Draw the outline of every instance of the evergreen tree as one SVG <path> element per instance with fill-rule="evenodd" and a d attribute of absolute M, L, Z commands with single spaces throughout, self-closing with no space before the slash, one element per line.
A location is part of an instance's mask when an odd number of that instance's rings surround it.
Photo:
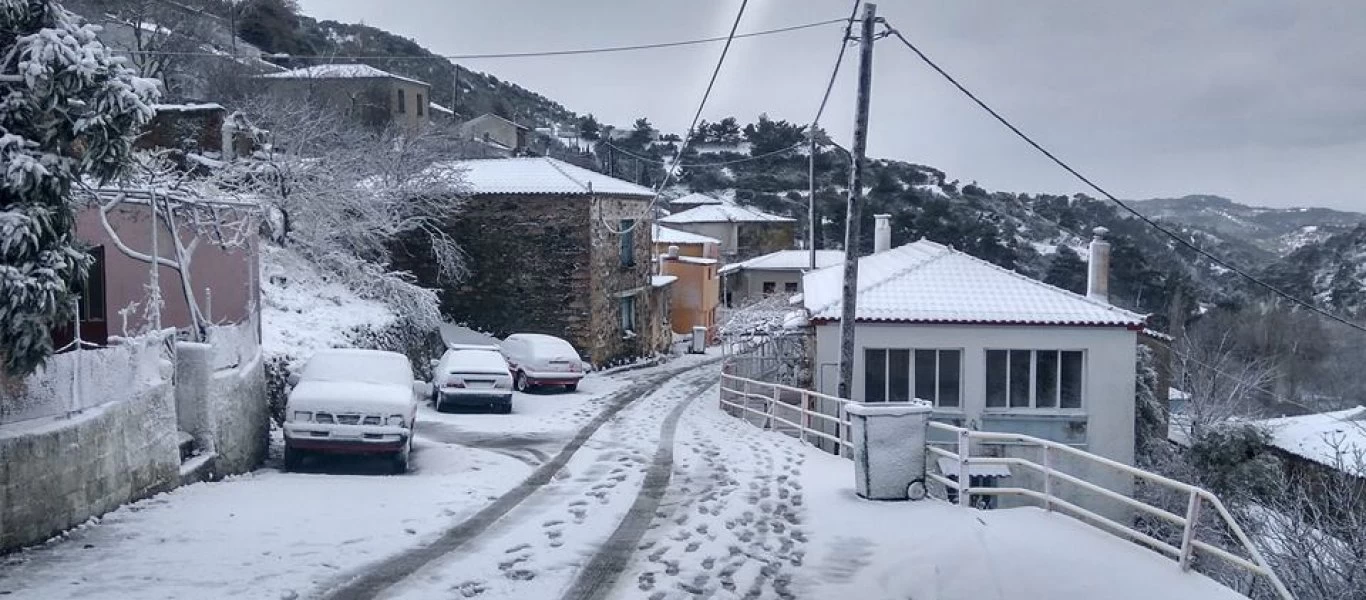
<path fill-rule="evenodd" d="M 601 125 L 591 113 L 587 115 L 580 117 L 578 126 L 579 128 L 579 137 L 587 141 L 595 141 L 601 138 Z"/>
<path fill-rule="evenodd" d="M 1086 293 L 1087 273 L 1087 265 L 1073 249 L 1064 245 L 1059 245 L 1045 273 L 1043 281 L 1051 285 L 1077 293 L 1082 294 Z"/>
<path fill-rule="evenodd" d="M 18 376 L 33 372 L 53 351 L 52 330 L 70 322 L 75 291 L 91 261 L 74 240 L 75 215 L 70 193 L 72 183 L 87 176 L 104 181 L 118 174 L 131 159 L 133 137 L 154 114 L 149 104 L 159 95 L 154 80 L 139 78 L 95 38 L 97 29 L 83 24 L 53 0 L 5 0 L 0 6 L 0 148 L 0 162 L 6 174 L 0 181 L 0 359 L 5 373 Z"/>

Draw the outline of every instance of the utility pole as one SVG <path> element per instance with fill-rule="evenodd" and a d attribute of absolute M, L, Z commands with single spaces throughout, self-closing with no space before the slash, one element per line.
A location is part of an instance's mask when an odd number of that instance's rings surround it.
<path fill-rule="evenodd" d="M 816 139 L 815 122 L 810 125 L 809 168 L 808 228 L 809 269 L 813 271 L 817 268 L 815 237 L 815 194 L 816 188 L 815 179 Z"/>
<path fill-rule="evenodd" d="M 860 38 L 860 62 L 854 136 L 851 188 L 848 200 L 846 224 L 844 276 L 840 332 L 840 352 L 838 394 L 841 398 L 852 399 L 852 387 L 855 344 L 858 259 L 860 238 L 861 210 L 863 199 L 862 183 L 866 158 L 873 52 L 876 4 L 865 3 Z"/>

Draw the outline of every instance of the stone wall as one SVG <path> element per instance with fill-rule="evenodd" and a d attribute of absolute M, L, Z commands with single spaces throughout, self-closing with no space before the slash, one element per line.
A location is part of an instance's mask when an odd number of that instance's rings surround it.
<path fill-rule="evenodd" d="M 795 245 L 795 222 L 743 223 L 738 224 L 736 236 L 736 262 L 782 250 L 794 249 Z"/>
<path fill-rule="evenodd" d="M 119 506 L 173 488 L 179 481 L 179 462 L 175 405 L 171 382 L 171 365 L 160 358 L 160 341 L 139 347 L 141 353 L 149 354 L 159 367 L 153 376 L 127 381 L 105 381 L 108 389 L 124 387 L 131 391 L 126 399 L 105 403 L 69 417 L 35 419 L 0 427 L 0 552 L 39 542 Z"/>
<path fill-rule="evenodd" d="M 651 262 L 650 245 L 651 223 L 648 218 L 648 200 L 641 198 L 599 198 L 595 200 L 591 222 L 592 277 L 590 298 L 593 318 L 590 338 L 591 362 L 601 365 L 654 354 L 660 350 L 659 317 L 656 295 L 651 293 L 650 278 Z M 624 218 L 638 221 L 632 232 L 633 265 L 623 266 L 621 259 L 621 222 Z M 622 326 L 622 299 L 625 295 L 635 298 L 636 328 L 629 338 Z"/>
<path fill-rule="evenodd" d="M 494 195 L 470 197 L 459 214 L 447 224 L 446 231 L 462 245 L 471 269 L 471 276 L 457 286 L 443 289 L 441 311 L 455 322 L 462 322 L 500 337 L 519 332 L 543 333 L 568 339 L 582 353 L 592 347 L 593 313 L 589 300 L 593 276 L 589 263 L 589 200 L 582 196 L 527 195 L 523 196 Z M 411 265 L 423 283 L 432 286 L 434 278 L 430 266 Z"/>
<path fill-rule="evenodd" d="M 264 462 L 268 449 L 269 421 L 270 413 L 266 395 L 264 369 L 262 354 L 258 351 L 252 359 L 232 369 L 221 370 L 211 374 L 207 387 L 206 400 L 210 405 L 215 424 L 214 430 L 215 458 L 214 473 L 220 476 L 250 471 Z"/>

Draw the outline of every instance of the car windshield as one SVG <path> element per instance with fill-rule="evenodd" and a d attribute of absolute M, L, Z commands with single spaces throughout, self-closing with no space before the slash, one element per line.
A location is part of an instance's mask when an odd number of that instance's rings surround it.
<path fill-rule="evenodd" d="M 333 351 L 320 353 L 311 359 L 300 377 L 301 381 L 322 381 L 405 384 L 412 376 L 407 359 L 400 355 L 376 352 L 357 352 Z"/>

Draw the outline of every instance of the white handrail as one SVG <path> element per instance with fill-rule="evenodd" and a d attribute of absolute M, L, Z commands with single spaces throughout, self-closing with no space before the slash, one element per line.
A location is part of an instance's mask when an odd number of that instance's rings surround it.
<path fill-rule="evenodd" d="M 952 441 L 927 442 L 926 452 L 956 462 L 959 476 L 956 481 L 940 473 L 926 472 L 926 478 L 956 492 L 958 505 L 971 508 L 971 496 L 1020 496 L 1039 501 L 1047 511 L 1060 511 L 1099 528 L 1157 550 L 1175 560 L 1182 570 L 1189 570 L 1196 550 L 1215 556 L 1249 572 L 1267 578 L 1281 600 L 1295 600 L 1220 500 L 1207 490 L 1057 442 L 1021 434 L 972 430 L 931 420 L 927 427 L 955 435 Z M 722 372 L 720 386 L 720 406 L 758 417 L 760 427 L 795 436 L 804 441 L 824 440 L 832 443 L 840 455 L 848 457 L 853 446 L 849 434 L 850 419 L 845 406 L 854 401 L 787 385 L 745 378 Z M 1172 489 L 1189 496 L 1186 514 L 1180 515 L 1058 470 L 1053 456 L 1058 452 Z M 1054 482 L 1066 482 L 1161 519 L 1182 528 L 1180 548 L 1139 530 L 1084 508 L 1057 496 Z M 1040 472 L 1043 477 L 1043 491 L 1018 487 L 996 488 L 971 486 L 970 466 L 994 464 L 1012 465 Z M 1199 517 L 1204 502 L 1212 507 L 1249 556 L 1250 560 L 1196 538 Z M 1036 446 L 1042 450 L 1042 464 L 1020 457 L 971 457 L 972 442 Z M 836 415 L 815 409 L 818 399 L 835 403 Z M 836 428 L 834 434 L 812 427 L 817 419 Z M 784 417 L 793 413 L 800 415 L 800 424 Z M 796 396 L 796 404 L 785 401 L 783 396 Z M 776 427 L 777 422 L 791 429 Z M 954 446 L 953 450 L 935 446 Z"/>

